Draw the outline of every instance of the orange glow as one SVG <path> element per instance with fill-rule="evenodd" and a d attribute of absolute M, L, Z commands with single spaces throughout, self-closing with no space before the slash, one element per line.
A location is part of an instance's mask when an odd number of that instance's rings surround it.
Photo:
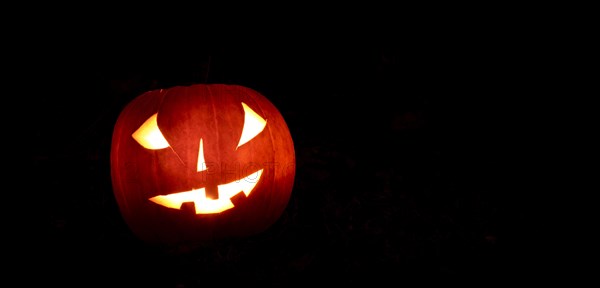
<path fill-rule="evenodd" d="M 234 206 L 230 199 L 239 193 L 242 192 L 248 197 L 260 179 L 263 169 L 256 172 L 256 177 L 251 179 L 250 175 L 242 179 L 236 180 L 226 184 L 218 185 L 218 189 L 219 199 L 210 199 L 206 197 L 205 188 L 195 189 L 188 191 L 156 196 L 149 199 L 155 203 L 170 208 L 177 209 L 181 209 L 181 205 L 186 202 L 193 202 L 195 206 L 195 210 L 196 214 L 204 214 L 219 213 L 234 207 Z"/>
<path fill-rule="evenodd" d="M 255 112 L 244 103 L 242 102 L 243 107 L 245 115 L 244 119 L 244 123 L 241 137 L 237 146 L 237 148 L 249 141 L 261 132 L 265 127 L 267 121 Z"/>
<path fill-rule="evenodd" d="M 242 179 L 236 180 L 226 184 L 218 185 L 219 199 L 213 199 L 206 198 L 205 188 L 195 189 L 188 191 L 174 193 L 166 195 L 161 195 L 150 198 L 153 202 L 166 207 L 176 209 L 181 209 L 181 205 L 186 202 L 192 202 L 195 204 L 196 214 L 203 214 L 218 213 L 233 208 L 234 206 L 230 198 L 243 191 L 247 197 L 253 189 L 260 178 L 263 170 L 262 169 L 257 172 L 256 178 L 252 179 L 248 176 Z M 144 122 L 131 136 L 144 148 L 156 150 L 169 147 L 169 144 L 159 129 L 157 122 L 157 113 L 155 113 Z M 244 119 L 244 123 L 241 136 L 237 148 L 246 143 L 263 131 L 267 123 L 267 121 L 242 102 L 242 106 L 245 114 Z M 196 170 L 200 172 L 207 169 L 205 161 L 204 152 L 203 139 L 200 139 L 199 146 L 199 151 Z"/>
<path fill-rule="evenodd" d="M 144 122 L 131 136 L 141 145 L 145 148 L 155 150 L 162 149 L 170 146 L 169 144 L 162 134 L 157 124 L 157 113 L 155 113 Z"/>

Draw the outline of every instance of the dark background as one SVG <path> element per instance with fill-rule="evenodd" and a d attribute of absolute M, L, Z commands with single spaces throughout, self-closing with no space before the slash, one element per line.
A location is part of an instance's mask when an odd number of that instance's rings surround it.
<path fill-rule="evenodd" d="M 298 28 L 284 33 L 256 33 L 259 29 L 206 36 L 144 23 L 114 28 L 89 28 L 83 34 L 69 24 L 40 28 L 34 42 L 45 48 L 32 49 L 24 75 L 39 85 L 20 87 L 25 94 L 36 88 L 36 105 L 26 111 L 37 117 L 27 136 L 33 137 L 29 164 L 36 173 L 35 180 L 26 182 L 36 196 L 24 204 L 35 209 L 33 227 L 16 237 L 30 252 L 20 266 L 45 272 L 43 279 L 22 279 L 84 287 L 94 284 L 113 287 L 120 284 L 143 287 L 203 287 L 205 283 L 260 284 L 267 286 L 301 286 L 318 284 L 355 285 L 448 279 L 502 281 L 537 275 L 534 271 L 546 257 L 544 240 L 532 237 L 544 224 L 524 216 L 539 205 L 538 192 L 521 179 L 531 177 L 534 146 L 530 141 L 538 131 L 522 118 L 532 112 L 530 97 L 542 57 L 528 29 L 507 26 L 505 21 L 489 21 L 483 17 L 464 22 L 449 17 L 438 21 L 408 21 L 373 27 L 332 25 L 323 30 Z M 122 107 L 144 91 L 196 83 L 222 83 L 243 85 L 256 90 L 271 100 L 285 117 L 294 140 L 297 160 L 295 184 L 289 204 L 279 221 L 266 232 L 250 237 L 164 251 L 147 246 L 132 235 L 121 217 L 112 192 L 109 159 L 112 128 Z"/>

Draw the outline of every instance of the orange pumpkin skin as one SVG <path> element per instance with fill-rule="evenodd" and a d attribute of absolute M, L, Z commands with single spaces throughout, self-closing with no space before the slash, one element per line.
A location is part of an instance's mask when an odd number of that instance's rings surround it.
<path fill-rule="evenodd" d="M 125 221 L 135 235 L 149 244 L 176 244 L 220 240 L 226 238 L 251 236 L 267 229 L 281 216 L 289 201 L 293 187 L 295 172 L 295 153 L 292 138 L 287 125 L 277 108 L 265 97 L 256 91 L 242 86 L 221 84 L 196 84 L 146 92 L 131 101 L 121 112 L 115 124 L 112 137 L 110 162 L 113 191 L 121 213 Z M 146 149 L 132 136 L 152 115 L 156 115 L 155 124 L 169 146 L 156 149 Z M 243 132 L 249 122 L 247 116 L 253 112 L 266 121 L 263 129 L 244 144 L 238 145 Z M 231 206 L 223 211 L 206 213 L 197 211 L 208 202 L 227 202 Z M 192 195 L 197 201 L 179 198 L 170 205 L 160 204 L 150 199 L 166 198 L 175 199 L 172 195 Z M 225 186 L 238 187 L 252 182 L 251 188 L 223 196 Z"/>

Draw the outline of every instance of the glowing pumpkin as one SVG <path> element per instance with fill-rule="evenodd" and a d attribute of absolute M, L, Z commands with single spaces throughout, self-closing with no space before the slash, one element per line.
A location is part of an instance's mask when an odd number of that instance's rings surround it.
<path fill-rule="evenodd" d="M 236 85 L 214 84 L 196 84 L 146 92 L 131 101 L 120 114 L 115 124 L 111 146 L 111 175 L 114 194 L 124 219 L 136 236 L 152 244 L 174 244 L 253 235 L 266 230 L 281 216 L 290 198 L 295 174 L 295 155 L 293 143 L 288 127 L 279 111 L 266 97 L 251 89 Z"/>

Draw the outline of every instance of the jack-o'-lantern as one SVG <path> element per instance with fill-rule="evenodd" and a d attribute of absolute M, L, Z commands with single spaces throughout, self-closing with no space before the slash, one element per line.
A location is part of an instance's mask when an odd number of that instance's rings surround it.
<path fill-rule="evenodd" d="M 252 89 L 237 85 L 215 84 L 195 84 L 145 92 L 125 106 L 116 121 L 112 137 L 110 162 L 113 191 L 121 213 L 126 223 L 139 238 L 151 244 L 176 244 L 254 235 L 267 229 L 283 214 L 291 195 L 295 173 L 295 155 L 293 141 L 287 125 L 277 108 L 263 95 Z"/>

